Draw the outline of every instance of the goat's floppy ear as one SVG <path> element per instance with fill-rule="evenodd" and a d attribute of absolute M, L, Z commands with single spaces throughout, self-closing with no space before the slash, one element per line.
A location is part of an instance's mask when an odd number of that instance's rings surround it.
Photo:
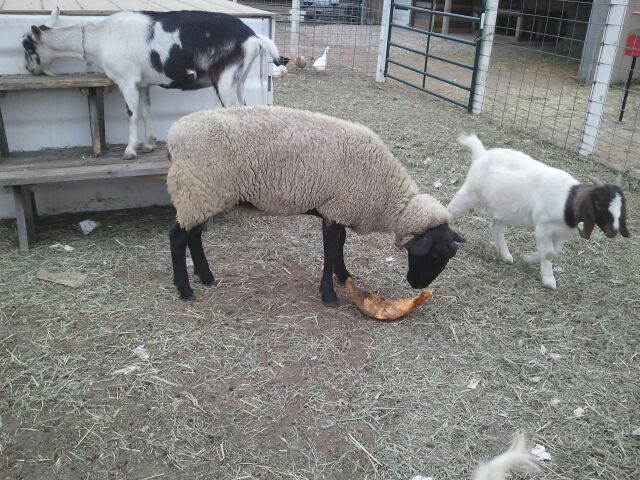
<path fill-rule="evenodd" d="M 576 222 L 583 222 L 583 228 L 580 232 L 580 236 L 585 239 L 589 239 L 595 226 L 596 220 L 592 197 L 589 195 L 584 195 L 578 204 L 575 214 Z"/>
<path fill-rule="evenodd" d="M 52 11 L 49 18 L 45 23 L 44 25 L 48 27 L 54 27 L 57 22 L 59 18 L 59 14 L 60 12 L 59 7 L 56 6 Z"/>
<path fill-rule="evenodd" d="M 41 31 L 39 27 L 35 25 L 32 25 L 31 28 L 32 35 L 34 39 L 35 40 L 36 40 L 40 39 L 41 35 Z"/>
<path fill-rule="evenodd" d="M 625 207 L 623 206 L 619 221 L 619 231 L 622 237 L 630 237 L 630 234 L 626 226 L 626 216 Z"/>

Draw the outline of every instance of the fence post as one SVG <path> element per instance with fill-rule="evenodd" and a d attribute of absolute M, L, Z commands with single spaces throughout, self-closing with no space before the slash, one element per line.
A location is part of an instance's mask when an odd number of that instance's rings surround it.
<path fill-rule="evenodd" d="M 600 126 L 602 119 L 608 91 L 611 80 L 618 45 L 627 7 L 628 0 L 611 0 L 603 35 L 597 59 L 592 87 L 587 106 L 587 111 L 582 130 L 579 154 L 585 156 L 591 154 L 595 149 Z"/>
<path fill-rule="evenodd" d="M 292 0 L 292 9 L 290 10 L 291 16 L 291 22 L 290 43 L 291 53 L 297 55 L 299 54 L 299 27 L 301 15 L 300 6 L 300 0 Z"/>
<path fill-rule="evenodd" d="M 484 20 L 481 24 L 480 33 L 480 46 L 478 56 L 475 67 L 475 71 L 472 87 L 471 112 L 475 114 L 480 114 L 483 109 L 487 80 L 494 37 L 499 0 L 486 0 L 484 15 Z"/>
<path fill-rule="evenodd" d="M 384 74 L 387 57 L 389 36 L 390 22 L 391 0 L 384 0 L 383 7 L 379 42 L 377 63 L 376 78 L 376 82 L 384 82 L 385 78 Z"/>

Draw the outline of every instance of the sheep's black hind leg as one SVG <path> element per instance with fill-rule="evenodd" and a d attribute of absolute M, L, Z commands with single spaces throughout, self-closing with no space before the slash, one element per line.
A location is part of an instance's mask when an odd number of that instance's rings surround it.
<path fill-rule="evenodd" d="M 202 235 L 204 228 L 204 224 L 193 229 L 187 233 L 187 239 L 188 245 L 194 265 L 194 272 L 200 279 L 202 284 L 207 285 L 212 285 L 215 280 L 213 275 L 209 267 L 202 244 Z"/>
<path fill-rule="evenodd" d="M 341 283 L 345 282 L 347 278 L 351 277 L 351 275 L 348 271 L 345 265 L 344 260 L 344 246 L 346 239 L 346 229 L 344 226 L 340 225 L 337 256 L 336 260 L 334 264 L 334 272 L 338 278 Z"/>
<path fill-rule="evenodd" d="M 180 294 L 180 298 L 185 299 L 189 299 L 193 297 L 193 291 L 190 286 L 186 262 L 186 249 L 188 245 L 188 234 L 186 230 L 181 228 L 177 222 L 171 229 L 169 233 L 171 257 L 172 257 L 173 273 L 174 282 Z"/>
<path fill-rule="evenodd" d="M 324 261 L 322 279 L 320 284 L 321 300 L 325 306 L 338 306 L 337 297 L 334 289 L 333 280 L 333 276 L 334 266 L 337 261 L 340 248 L 340 235 L 341 225 L 327 220 L 323 218 L 323 241 Z"/>

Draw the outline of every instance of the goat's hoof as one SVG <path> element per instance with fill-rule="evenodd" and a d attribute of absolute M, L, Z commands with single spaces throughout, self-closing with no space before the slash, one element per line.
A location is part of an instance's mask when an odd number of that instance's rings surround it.
<path fill-rule="evenodd" d="M 542 283 L 544 287 L 552 290 L 556 290 L 557 286 L 555 278 L 551 277 L 553 278 L 544 278 L 542 279 Z"/>
<path fill-rule="evenodd" d="M 508 264 L 511 265 L 514 263 L 514 260 L 511 254 L 507 255 L 509 256 L 502 256 L 503 261 Z"/>
<path fill-rule="evenodd" d="M 338 305 L 337 298 L 336 300 L 330 301 L 330 300 L 328 301 L 322 300 L 323 305 L 327 307 L 335 308 L 339 306 Z"/>
<path fill-rule="evenodd" d="M 152 152 L 155 148 L 155 143 L 145 142 L 142 146 L 142 150 L 144 153 L 148 153 Z"/>
<path fill-rule="evenodd" d="M 197 273 L 195 274 L 199 277 L 202 284 L 208 286 L 212 285 L 215 283 L 215 279 L 213 273 L 211 272 L 206 272 L 204 273 Z"/>
<path fill-rule="evenodd" d="M 124 154 L 122 158 L 122 159 L 127 160 L 132 160 L 137 158 L 137 153 L 136 155 L 135 149 L 133 152 L 129 150 L 125 150 Z"/>
<path fill-rule="evenodd" d="M 180 299 L 183 300 L 188 300 L 193 299 L 194 295 L 194 293 L 191 287 L 189 286 L 181 286 L 183 287 L 178 287 L 178 290 L 180 294 Z"/>

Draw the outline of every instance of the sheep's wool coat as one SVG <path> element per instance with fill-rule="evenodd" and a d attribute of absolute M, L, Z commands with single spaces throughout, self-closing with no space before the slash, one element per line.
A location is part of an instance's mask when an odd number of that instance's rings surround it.
<path fill-rule="evenodd" d="M 407 242 L 412 236 L 449 221 L 449 213 L 436 199 L 426 194 L 419 194 L 418 187 L 377 135 L 366 127 L 321 114 L 281 107 L 241 107 L 193 113 L 177 121 L 170 129 L 167 146 L 171 160 L 167 181 L 169 194 L 176 209 L 179 225 L 188 230 L 205 222 L 207 218 L 228 211 L 238 204 L 246 202 L 269 214 L 282 215 L 302 214 L 314 210 L 327 219 L 347 226 L 360 233 L 379 232 L 395 232 Z"/>

